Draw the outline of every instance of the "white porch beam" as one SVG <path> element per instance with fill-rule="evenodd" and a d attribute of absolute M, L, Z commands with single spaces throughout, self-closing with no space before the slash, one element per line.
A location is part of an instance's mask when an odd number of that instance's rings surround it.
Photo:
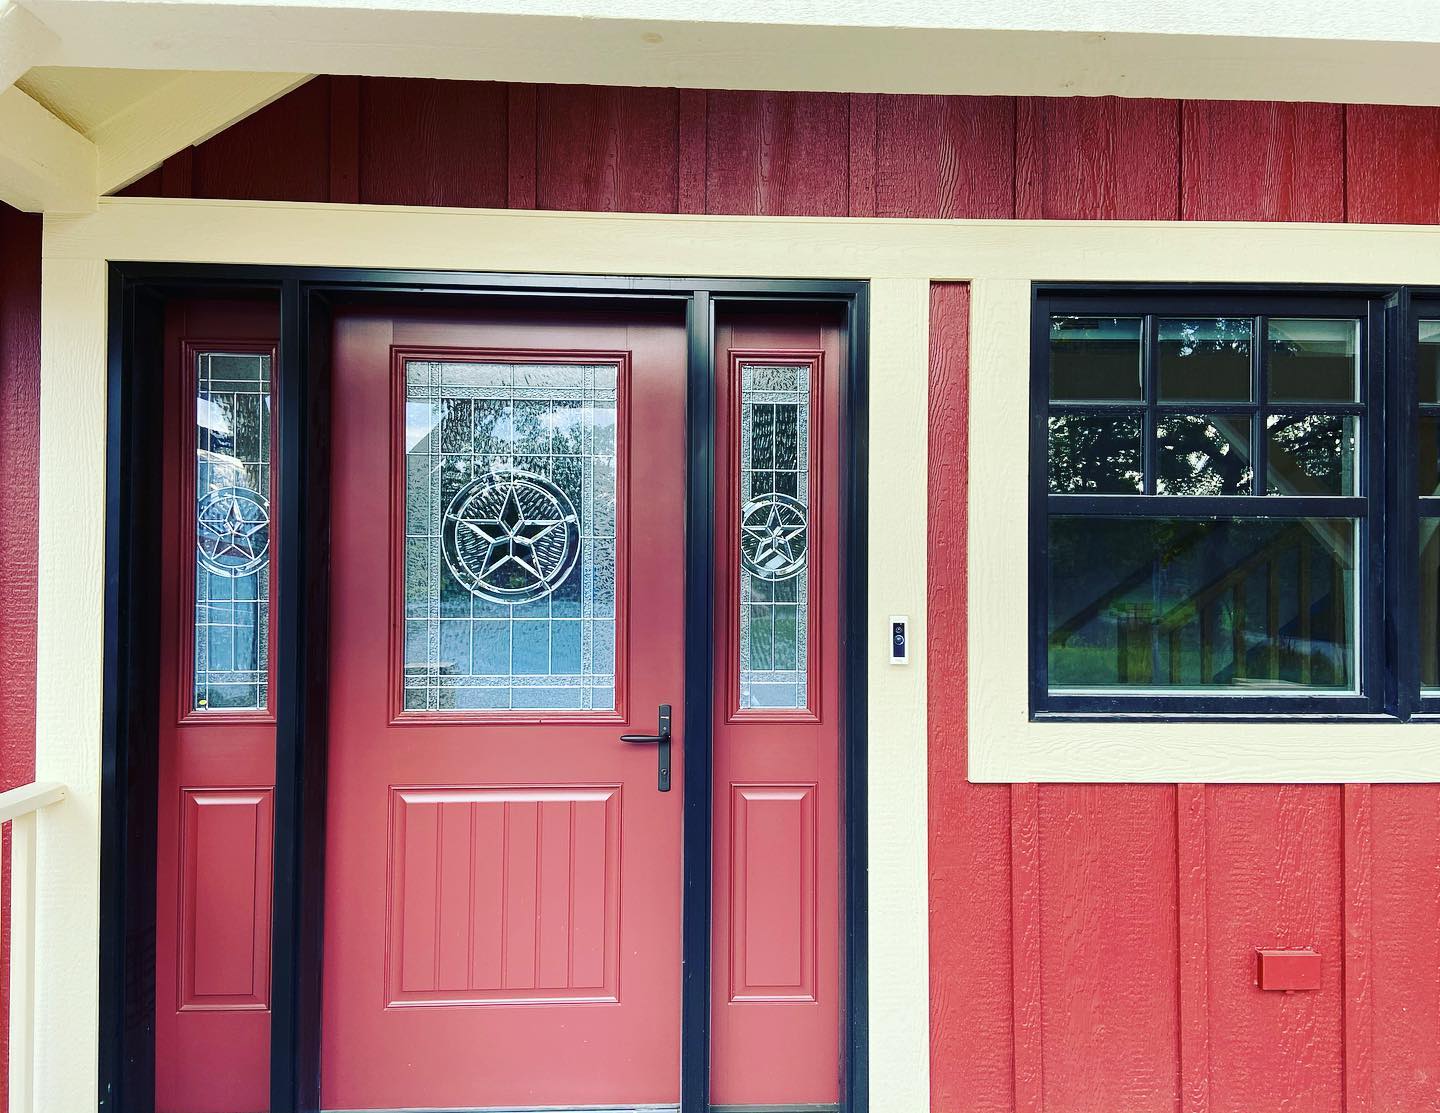
<path fill-rule="evenodd" d="M 96 209 L 97 152 L 94 143 L 65 124 L 13 85 L 0 92 L 0 200 L 25 211 L 86 212 Z"/>
<path fill-rule="evenodd" d="M 107 195 L 142 176 L 175 152 L 204 140 L 250 114 L 309 79 L 305 74 L 273 73 L 195 72 L 183 74 L 130 106 L 91 132 L 99 154 L 98 191 Z"/>
<path fill-rule="evenodd" d="M 1213 0 L 1203 5 L 1156 0 L 1018 1 L 1010 6 L 983 0 L 834 0 L 826 4 L 753 0 L 274 0 L 26 0 L 62 40 L 59 65 L 216 69 L 730 88 L 1036 95 L 1100 95 L 1440 104 L 1440 27 L 1431 0 L 1400 0 L 1378 9 L 1343 0 Z"/>
<path fill-rule="evenodd" d="M 8 87 L 32 67 L 45 64 L 55 53 L 59 45 L 59 38 L 28 10 L 12 0 L 0 0 L 0 88 Z"/>

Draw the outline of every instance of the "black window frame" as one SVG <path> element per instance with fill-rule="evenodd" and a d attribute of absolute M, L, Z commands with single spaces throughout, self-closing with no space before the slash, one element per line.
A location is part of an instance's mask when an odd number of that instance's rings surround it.
<path fill-rule="evenodd" d="M 1031 720 L 1211 719 L 1228 721 L 1292 719 L 1392 721 L 1428 711 L 1440 712 L 1440 688 L 1423 700 L 1418 689 L 1418 653 L 1402 647 L 1419 647 L 1415 618 L 1418 598 L 1416 514 L 1401 511 L 1407 481 L 1414 485 L 1414 404 L 1405 405 L 1403 386 L 1413 397 L 1416 321 L 1403 288 L 1304 285 L 1082 284 L 1035 283 L 1032 287 L 1030 384 L 1029 709 Z M 1049 518 L 1055 513 L 1116 517 L 1144 502 L 1144 515 L 1295 517 L 1334 514 L 1358 519 L 1357 619 L 1358 693 L 1152 692 L 1139 689 L 1078 693 L 1051 693 L 1048 680 Z M 1253 395 L 1254 422 L 1264 428 L 1267 318 L 1358 318 L 1361 389 L 1357 405 L 1361 406 L 1360 488 L 1355 497 L 1052 494 L 1048 488 L 1051 316 L 1142 317 L 1144 399 L 1119 407 L 1145 411 L 1143 437 L 1148 491 L 1153 487 L 1155 439 L 1157 322 L 1158 318 L 1248 318 L 1257 321 L 1251 350 Z M 1258 436 L 1253 466 L 1257 485 L 1265 483 L 1264 437 Z M 1214 412 L 1224 404 L 1166 402 L 1162 409 Z M 1304 403 L 1305 410 L 1345 409 L 1341 406 Z M 1410 681 L 1396 668 L 1399 662 L 1416 675 Z M 1061 403 L 1065 409 L 1087 409 L 1086 404 Z M 1436 319 L 1440 319 L 1440 294 L 1433 299 Z"/>

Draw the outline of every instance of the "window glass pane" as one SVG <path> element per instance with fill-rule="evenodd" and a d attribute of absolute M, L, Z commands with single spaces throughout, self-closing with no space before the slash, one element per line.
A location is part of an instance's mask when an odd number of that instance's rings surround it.
<path fill-rule="evenodd" d="M 1440 496 L 1440 415 L 1422 414 L 1418 420 L 1417 481 L 1417 494 L 1422 497 Z"/>
<path fill-rule="evenodd" d="M 811 452 L 811 365 L 753 364 L 741 366 L 739 492 L 740 564 L 739 669 L 740 709 L 808 707 L 809 515 Z"/>
<path fill-rule="evenodd" d="M 1440 687 L 1440 518 L 1421 518 L 1419 522 L 1419 594 L 1420 676 L 1421 684 L 1426 687 Z"/>
<path fill-rule="evenodd" d="M 1358 524 L 1350 519 L 1167 519 L 1051 516 L 1049 530 L 1048 668 L 1051 690 L 1124 688 L 1247 691 L 1354 691 L 1356 675 L 1356 561 Z"/>
<path fill-rule="evenodd" d="M 1268 321 L 1269 396 L 1271 400 L 1286 402 L 1331 401 L 1352 401 L 1358 398 L 1358 321 L 1352 320 L 1278 319 Z"/>
<path fill-rule="evenodd" d="M 613 709 L 615 699 L 617 372 L 616 365 L 411 361 L 406 364 L 406 529 L 404 706 L 407 711 Z"/>
<path fill-rule="evenodd" d="M 1250 457 L 1250 419 L 1248 415 L 1230 416 L 1210 416 L 1183 414 L 1161 414 L 1157 419 L 1158 458 L 1156 493 L 1174 495 L 1246 495 L 1252 492 L 1252 469 Z"/>
<path fill-rule="evenodd" d="M 1417 371 L 1418 381 L 1418 400 L 1422 403 L 1440 403 L 1440 320 L 1421 320 L 1419 324 Z"/>
<path fill-rule="evenodd" d="M 1142 419 L 1140 413 L 1058 413 L 1049 416 L 1049 490 L 1058 493 L 1139 493 L 1143 490 Z"/>
<path fill-rule="evenodd" d="M 1186 319 L 1182 320 L 1161 320 L 1158 325 L 1158 376 L 1159 398 L 1164 401 L 1248 401 L 1251 397 L 1251 358 L 1253 323 L 1250 319 Z"/>
<path fill-rule="evenodd" d="M 1358 493 L 1357 459 L 1358 418 L 1333 414 L 1269 414 L 1266 419 L 1268 443 L 1267 495 L 1353 495 Z"/>
<path fill-rule="evenodd" d="M 196 535 L 193 706 L 194 710 L 263 710 L 268 706 L 270 579 L 271 358 L 268 354 L 204 352 L 196 356 Z"/>
<path fill-rule="evenodd" d="M 1105 400 L 1139 401 L 1143 398 L 1141 370 L 1141 318 L 1053 316 L 1050 325 L 1050 395 L 1051 399 L 1076 401 Z"/>

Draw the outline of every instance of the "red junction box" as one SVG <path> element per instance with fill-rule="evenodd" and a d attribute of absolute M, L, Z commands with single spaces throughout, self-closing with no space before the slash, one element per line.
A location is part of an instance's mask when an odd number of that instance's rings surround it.
<path fill-rule="evenodd" d="M 1257 954 L 1257 983 L 1260 989 L 1272 991 L 1301 991 L 1316 990 L 1320 988 L 1322 967 L 1320 953 L 1310 949 L 1258 949 Z"/>

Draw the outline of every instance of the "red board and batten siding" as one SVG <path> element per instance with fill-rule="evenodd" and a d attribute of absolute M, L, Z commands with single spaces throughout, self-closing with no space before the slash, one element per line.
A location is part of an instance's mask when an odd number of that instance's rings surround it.
<path fill-rule="evenodd" d="M 967 290 L 941 285 L 932 294 L 931 502 L 947 510 L 931 517 L 930 715 L 932 1090 L 936 1111 L 1408 1111 L 1440 1108 L 1440 786 L 997 786 L 966 783 L 964 672 L 964 433 Z M 920 217 L 1270 219 L 1440 223 L 1440 109 L 1356 106 L 673 91 L 319 78 L 131 186 L 129 194 L 608 210 Z M 39 239 L 7 213 L 0 269 L 0 379 L 4 385 L 0 542 L 6 580 L 3 652 L 21 668 L 0 670 L 5 782 L 26 780 L 31 763 L 34 449 L 34 330 Z M 1253 987 L 1253 948 L 1314 945 L 1326 957 L 1322 988 L 1309 994 L 1263 994 Z"/>

